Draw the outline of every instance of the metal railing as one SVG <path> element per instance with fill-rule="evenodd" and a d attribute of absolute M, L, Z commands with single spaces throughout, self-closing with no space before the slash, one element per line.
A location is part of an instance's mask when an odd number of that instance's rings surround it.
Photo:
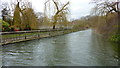
<path fill-rule="evenodd" d="M 41 30 L 36 30 L 26 31 L 22 31 L 8 32 L 0 32 L 0 33 L 2 36 L 2 40 L 0 41 L 0 45 L 2 45 L 12 43 L 24 41 L 36 39 L 42 38 L 55 36 L 65 34 L 71 32 L 69 30 L 71 29 L 43 29 Z"/>

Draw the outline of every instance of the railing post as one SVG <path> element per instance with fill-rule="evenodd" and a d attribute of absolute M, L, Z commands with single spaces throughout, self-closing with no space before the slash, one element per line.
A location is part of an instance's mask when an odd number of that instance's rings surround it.
<path fill-rule="evenodd" d="M 49 37 L 50 35 L 50 29 L 49 31 Z"/>
<path fill-rule="evenodd" d="M 39 33 L 39 29 L 38 32 L 38 39 L 40 37 Z"/>
<path fill-rule="evenodd" d="M 26 30 L 25 32 L 25 41 L 26 39 Z"/>
<path fill-rule="evenodd" d="M 19 34 L 19 41 L 20 39 L 20 32 Z"/>

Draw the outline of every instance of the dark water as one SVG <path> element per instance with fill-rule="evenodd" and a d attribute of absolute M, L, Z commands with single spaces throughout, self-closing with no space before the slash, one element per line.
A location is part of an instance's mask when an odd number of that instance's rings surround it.
<path fill-rule="evenodd" d="M 117 57 L 117 50 L 116 52 L 117 47 L 112 47 L 114 46 L 107 42 L 106 42 L 99 36 L 95 34 L 93 34 L 91 29 L 83 31 L 81 31 L 69 34 L 66 35 L 49 38 L 47 38 L 36 40 L 24 42 L 14 44 L 10 44 L 3 47 L 3 66 L 117 66 L 118 64 L 118 59 L 114 57 Z"/>

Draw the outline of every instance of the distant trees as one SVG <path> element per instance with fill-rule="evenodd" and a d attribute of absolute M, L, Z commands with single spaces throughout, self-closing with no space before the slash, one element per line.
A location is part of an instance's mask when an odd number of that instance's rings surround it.
<path fill-rule="evenodd" d="M 88 23 L 91 21 L 87 20 L 90 18 L 87 16 L 83 17 L 82 17 L 79 19 L 72 21 L 73 28 L 76 29 L 86 29 L 90 28 L 90 24 Z"/>
<path fill-rule="evenodd" d="M 37 12 L 39 13 L 36 13 L 38 20 L 38 21 L 41 26 L 44 22 L 44 14 L 41 12 Z"/>

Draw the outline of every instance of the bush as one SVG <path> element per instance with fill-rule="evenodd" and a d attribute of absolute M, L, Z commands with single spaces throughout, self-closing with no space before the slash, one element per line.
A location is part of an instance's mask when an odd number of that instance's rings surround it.
<path fill-rule="evenodd" d="M 0 23 L 2 23 L 2 31 L 10 31 L 9 25 L 10 27 L 10 25 L 6 22 L 2 20 L 0 20 Z"/>
<path fill-rule="evenodd" d="M 113 42 L 120 42 L 120 34 L 115 34 L 117 35 L 114 35 L 109 39 Z"/>

